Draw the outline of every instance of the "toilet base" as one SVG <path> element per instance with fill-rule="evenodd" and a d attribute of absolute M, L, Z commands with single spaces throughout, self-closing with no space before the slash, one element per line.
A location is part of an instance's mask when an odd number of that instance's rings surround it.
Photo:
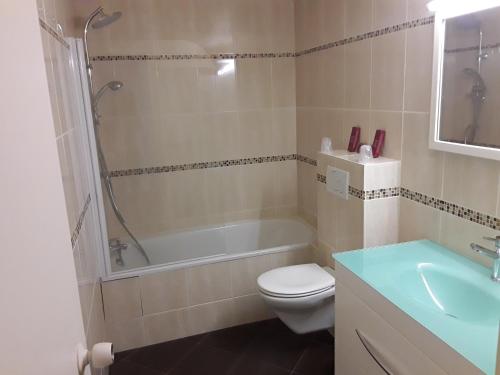
<path fill-rule="evenodd" d="M 333 328 L 335 315 L 333 299 L 332 301 L 326 301 L 325 304 L 317 309 L 310 311 L 286 311 L 274 310 L 279 319 L 293 331 L 298 334 L 304 334 L 321 330 L 329 329 Z"/>
<path fill-rule="evenodd" d="M 326 329 L 330 329 L 334 326 L 335 312 L 334 308 L 335 300 L 335 288 L 332 288 L 331 290 L 311 296 L 299 298 L 280 298 L 271 296 L 261 293 L 261 296 L 269 307 L 275 312 L 279 319 L 293 331 L 298 334 L 303 334 Z"/>

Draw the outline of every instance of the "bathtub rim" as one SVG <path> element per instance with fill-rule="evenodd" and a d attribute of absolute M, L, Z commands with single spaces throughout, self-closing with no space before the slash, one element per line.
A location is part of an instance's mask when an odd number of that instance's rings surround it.
<path fill-rule="evenodd" d="M 167 271 L 171 271 L 209 264 L 227 262 L 235 260 L 260 256 L 291 251 L 297 251 L 306 249 L 313 246 L 313 243 L 302 243 L 298 244 L 286 245 L 266 249 L 254 250 L 254 251 L 232 254 L 225 254 L 174 262 L 137 268 L 129 270 L 114 272 L 110 275 L 103 276 L 101 281 L 109 281 L 137 277 L 150 274 Z"/>

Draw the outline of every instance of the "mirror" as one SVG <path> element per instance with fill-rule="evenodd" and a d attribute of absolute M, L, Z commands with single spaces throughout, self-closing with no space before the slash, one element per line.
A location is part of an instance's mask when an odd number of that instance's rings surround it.
<path fill-rule="evenodd" d="M 433 92 L 432 98 L 430 148 L 492 159 L 500 160 L 500 1 L 496 1 L 493 7 L 490 0 L 488 9 L 477 9 L 478 5 L 471 1 L 467 9 L 461 9 L 458 14 L 452 2 L 448 2 L 450 9 L 443 8 L 436 13 L 434 56 Z"/>

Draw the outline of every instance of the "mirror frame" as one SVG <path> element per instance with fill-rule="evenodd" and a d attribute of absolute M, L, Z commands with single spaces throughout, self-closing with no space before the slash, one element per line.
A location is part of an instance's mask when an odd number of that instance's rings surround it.
<path fill-rule="evenodd" d="M 436 0 L 439 4 L 435 16 L 433 66 L 432 85 L 430 123 L 429 146 L 431 149 L 476 157 L 491 159 L 500 161 L 500 149 L 491 148 L 480 146 L 460 144 L 456 143 L 443 141 L 439 139 L 440 130 L 442 83 L 445 40 L 446 24 L 447 19 L 477 12 L 500 6 L 500 0 L 474 0 L 476 1 L 464 0 L 460 1 L 454 0 Z"/>

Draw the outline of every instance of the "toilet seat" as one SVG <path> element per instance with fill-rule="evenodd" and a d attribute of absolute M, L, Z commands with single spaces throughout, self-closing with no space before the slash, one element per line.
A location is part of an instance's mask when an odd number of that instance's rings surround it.
<path fill-rule="evenodd" d="M 335 287 L 335 278 L 328 272 L 316 264 L 304 264 L 274 269 L 265 273 L 260 276 L 257 281 L 259 289 L 262 293 L 271 297 L 280 298 L 298 298 L 310 296 L 326 292 Z"/>

